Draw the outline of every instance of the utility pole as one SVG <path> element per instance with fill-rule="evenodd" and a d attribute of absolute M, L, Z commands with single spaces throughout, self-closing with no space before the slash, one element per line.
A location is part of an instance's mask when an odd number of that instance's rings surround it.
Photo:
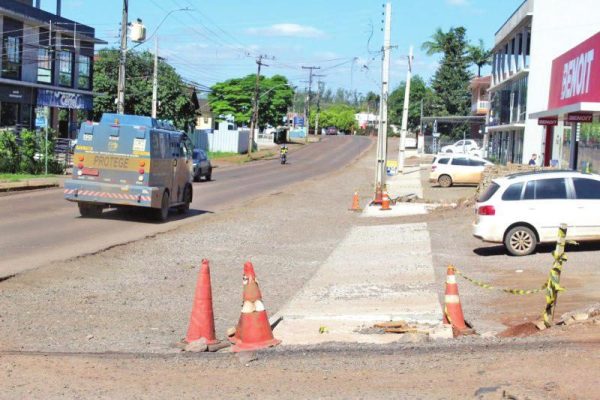
<path fill-rule="evenodd" d="M 424 141 L 425 135 L 423 129 L 423 124 L 422 119 L 423 121 L 424 107 L 424 99 L 422 98 L 420 102 L 420 119 L 419 123 L 420 127 L 419 132 L 419 136 L 417 136 L 417 147 L 419 150 L 419 154 L 422 154 L 424 151 Z M 423 142 L 419 144 L 418 137 L 421 136 L 423 140 Z"/>
<path fill-rule="evenodd" d="M 400 142 L 399 144 L 398 167 L 399 174 L 404 172 L 405 156 L 405 147 L 407 132 L 408 114 L 409 108 L 410 92 L 412 72 L 413 54 L 413 47 L 411 46 L 409 50 L 408 61 L 408 66 L 405 90 L 404 100 L 402 121 Z"/>
<path fill-rule="evenodd" d="M 321 68 L 317 66 L 311 66 L 307 67 L 302 65 L 302 69 L 309 70 L 309 84 L 307 96 L 307 100 L 305 103 L 305 122 L 307 129 L 305 139 L 305 143 L 309 142 L 308 141 L 308 137 L 310 130 L 310 104 L 312 96 L 312 83 L 314 75 L 314 71 Z"/>
<path fill-rule="evenodd" d="M 373 203 L 377 204 L 381 204 L 382 200 L 383 192 L 385 186 L 386 168 L 387 153 L 388 105 L 389 79 L 391 41 L 391 15 L 392 9 L 391 2 L 388 0 L 385 9 L 385 20 L 384 39 L 382 63 L 382 85 L 379 112 L 379 123 L 377 147 L 376 182 L 375 183 L 375 198 Z"/>
<path fill-rule="evenodd" d="M 126 73 L 125 66 L 126 62 L 127 44 L 128 13 L 128 0 L 123 0 L 123 4 L 121 28 L 120 58 L 119 63 L 118 87 L 117 102 L 117 114 L 125 114 L 125 89 Z"/>
<path fill-rule="evenodd" d="M 260 74 L 262 66 L 268 67 L 268 64 L 263 63 L 263 59 L 268 57 L 264 55 L 261 55 L 256 58 L 257 70 L 255 88 L 253 103 L 253 110 L 251 119 L 250 132 L 248 144 L 248 158 L 253 150 L 253 141 L 254 133 L 255 129 L 259 129 L 258 121 L 259 107 L 259 94 Z"/>
<path fill-rule="evenodd" d="M 321 93 L 323 82 L 319 80 L 318 83 L 317 103 L 317 110 L 315 124 L 315 135 L 318 135 L 319 129 L 319 125 L 320 107 L 320 103 Z"/>
<path fill-rule="evenodd" d="M 157 118 L 158 97 L 158 38 L 158 34 L 155 38 L 155 47 L 154 62 L 153 81 L 152 104 L 152 118 Z"/>

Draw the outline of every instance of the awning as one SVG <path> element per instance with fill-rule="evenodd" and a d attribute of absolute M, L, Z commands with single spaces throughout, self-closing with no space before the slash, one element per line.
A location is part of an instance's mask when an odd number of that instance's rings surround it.
<path fill-rule="evenodd" d="M 593 103 L 578 103 L 565 106 L 545 111 L 538 112 L 529 114 L 529 118 L 536 119 L 552 117 L 558 117 L 559 120 L 563 120 L 568 114 L 575 113 L 585 112 L 594 113 L 600 113 L 600 103 L 595 102 Z"/>

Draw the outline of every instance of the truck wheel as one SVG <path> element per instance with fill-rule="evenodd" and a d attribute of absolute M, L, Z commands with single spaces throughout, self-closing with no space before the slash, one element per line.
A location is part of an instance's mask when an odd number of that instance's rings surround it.
<path fill-rule="evenodd" d="M 537 236 L 533 230 L 526 226 L 515 226 L 506 234 L 504 242 L 505 246 L 509 252 L 511 254 L 515 256 L 524 256 L 533 253 L 537 245 Z"/>
<path fill-rule="evenodd" d="M 162 222 L 166 221 L 168 219 L 169 209 L 169 196 L 168 192 L 165 191 L 162 198 L 161 203 L 161 208 L 153 210 L 154 212 L 154 216 L 157 221 Z"/>
<path fill-rule="evenodd" d="M 98 205 L 91 204 L 79 203 L 78 206 L 81 217 L 88 218 L 96 218 L 101 216 L 102 214 L 102 207 Z"/>
<path fill-rule="evenodd" d="M 192 200 L 192 192 L 189 185 L 186 185 L 185 190 L 184 188 L 183 200 L 184 204 L 178 206 L 178 210 L 179 214 L 184 214 L 188 212 L 189 210 L 190 204 Z"/>
<path fill-rule="evenodd" d="M 452 186 L 452 178 L 448 175 L 442 175 L 438 178 L 438 182 L 440 186 L 446 188 Z"/>

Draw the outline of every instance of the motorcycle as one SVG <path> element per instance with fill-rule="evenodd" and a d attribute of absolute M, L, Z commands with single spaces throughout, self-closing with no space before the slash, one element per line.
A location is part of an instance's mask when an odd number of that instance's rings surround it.
<path fill-rule="evenodd" d="M 287 158 L 287 157 L 286 153 L 282 153 L 281 155 L 280 153 L 280 163 L 283 164 L 281 165 L 286 164 Z"/>

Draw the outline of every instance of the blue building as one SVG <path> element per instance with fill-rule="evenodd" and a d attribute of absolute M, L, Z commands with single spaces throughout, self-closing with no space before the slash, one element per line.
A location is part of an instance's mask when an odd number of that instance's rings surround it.
<path fill-rule="evenodd" d="M 40 9 L 38 0 L 35 7 L 32 0 L 1 0 L 0 5 L 0 129 L 7 128 L 42 128 L 47 125 L 59 132 L 60 137 L 74 137 L 74 129 L 80 121 L 87 118 L 92 109 L 93 101 L 92 83 L 95 45 L 107 43 L 96 38 L 94 28 L 62 17 L 60 13 L 60 0 L 57 1 L 57 10 L 55 14 Z"/>

